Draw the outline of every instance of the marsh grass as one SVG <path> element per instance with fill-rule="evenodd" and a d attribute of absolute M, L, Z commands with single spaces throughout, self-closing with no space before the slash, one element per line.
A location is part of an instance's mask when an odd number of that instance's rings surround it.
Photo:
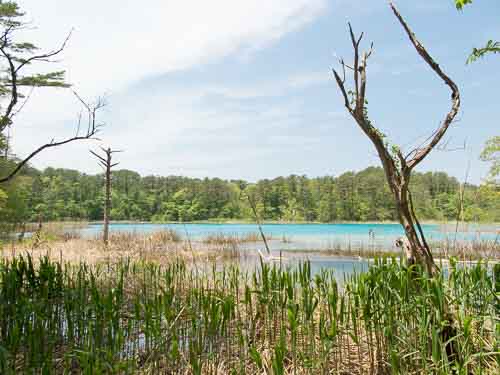
<path fill-rule="evenodd" d="M 444 240 L 431 242 L 431 247 L 436 256 L 442 258 L 456 257 L 462 260 L 497 259 L 495 260 L 500 260 L 500 242 L 499 238 L 492 240 L 478 238 L 467 241 L 456 241 L 451 238 L 447 238 Z"/>
<path fill-rule="evenodd" d="M 226 234 L 222 233 L 210 234 L 202 238 L 200 242 L 213 245 L 230 245 L 234 244 L 238 245 L 246 243 L 256 243 L 262 241 L 261 235 L 256 232 L 248 232 L 250 233 L 238 234 Z M 270 235 L 266 235 L 266 240 L 270 241 L 274 238 Z"/>
<path fill-rule="evenodd" d="M 82 221 L 75 221 L 73 222 L 69 221 L 64 222 L 46 222 L 42 223 L 42 232 L 44 236 L 48 239 L 58 239 L 66 237 L 76 238 L 80 238 L 79 231 L 82 229 L 87 227 L 89 223 Z M 39 228 L 39 223 L 28 223 L 22 228 L 27 233 L 35 233 Z"/>
<path fill-rule="evenodd" d="M 219 246 L 198 243 L 195 247 L 189 246 L 188 242 L 182 239 L 177 232 L 169 230 L 147 234 L 125 233 L 111 233 L 108 245 L 104 245 L 102 239 L 98 237 L 92 239 L 78 238 L 66 240 L 60 238 L 56 240 L 46 240 L 44 236 L 34 247 L 34 238 L 29 238 L 21 242 L 13 241 L 0 246 L 0 257 L 7 260 L 15 258 L 19 255 L 29 255 L 35 260 L 45 257 L 53 261 L 75 263 L 85 263 L 89 265 L 95 265 L 108 262 L 114 262 L 125 259 L 132 261 L 144 261 L 162 264 L 170 263 L 174 259 L 183 259 L 190 263 L 207 263 L 219 261 L 232 261 L 245 258 L 246 254 L 240 251 L 237 245 Z"/>
<path fill-rule="evenodd" d="M 380 259 L 366 272 L 347 277 L 341 289 L 332 271 L 325 270 L 313 275 L 309 262 L 300 263 L 295 269 L 261 263 L 253 270 L 243 271 L 237 266 L 219 266 L 206 264 L 202 271 L 177 258 L 163 264 L 156 262 L 125 258 L 113 258 L 98 264 L 60 262 L 43 257 L 19 256 L 1 261 L 0 269 L 0 374 L 32 373 L 209 374 L 450 374 L 497 374 L 500 369 L 499 344 L 499 299 L 491 267 L 483 263 L 464 268 L 451 261 L 447 277 L 428 278 L 419 268 L 406 268 L 393 259 Z M 442 336 L 445 303 L 453 313 L 457 335 L 449 339 L 459 348 L 459 355 L 451 360 L 445 353 Z"/>
<path fill-rule="evenodd" d="M 500 240 L 476 239 L 468 241 L 457 241 L 447 238 L 447 239 L 430 242 L 434 258 L 441 260 L 447 260 L 453 257 L 465 262 L 483 260 L 500 261 Z M 355 243 L 349 241 L 345 242 L 331 242 L 327 243 L 325 248 L 291 249 L 282 249 L 283 253 L 297 253 L 336 256 L 348 256 L 369 259 L 377 257 L 383 257 L 392 256 L 397 257 L 401 255 L 401 250 L 394 247 L 386 246 L 379 244 L 361 242 Z"/>
<path fill-rule="evenodd" d="M 69 240 L 79 238 L 81 237 L 80 230 L 88 226 L 88 222 L 81 222 L 77 221 L 73 222 L 67 221 L 69 222 L 52 222 L 42 223 L 42 227 L 40 231 L 39 223 L 0 223 L 0 245 L 16 241 L 24 240 L 33 242 L 35 233 L 36 234 L 40 242 L 48 242 L 56 240 Z"/>

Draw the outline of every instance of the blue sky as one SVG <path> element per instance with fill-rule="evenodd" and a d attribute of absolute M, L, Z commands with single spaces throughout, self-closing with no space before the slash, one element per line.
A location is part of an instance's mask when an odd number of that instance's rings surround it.
<path fill-rule="evenodd" d="M 147 174 L 256 179 L 292 174 L 335 175 L 379 164 L 373 147 L 346 113 L 331 72 L 340 55 L 350 61 L 352 53 L 347 31 L 347 21 L 351 22 L 356 32 L 364 31 L 366 48 L 373 40 L 375 51 L 368 64 L 368 107 L 373 123 L 388 135 L 392 141 L 409 149 L 431 134 L 450 108 L 450 92 L 418 56 L 384 0 L 364 0 L 212 1 L 214 2 L 144 0 L 138 9 L 137 2 L 89 0 L 85 6 L 71 2 L 25 0 L 20 2 L 38 28 L 26 36 L 47 47 L 57 44 L 73 26 L 75 31 L 60 66 L 68 71 L 68 78 L 81 95 L 90 98 L 105 93 L 109 104 L 101 117 L 108 124 L 101 135 L 101 143 L 73 145 L 43 154 L 33 164 L 39 167 L 52 166 L 78 169 L 90 173 L 99 171 L 94 159 L 89 156 L 88 148 L 109 145 L 126 151 L 119 156 L 121 167 Z M 465 61 L 472 47 L 481 45 L 488 39 L 500 39 L 500 2 L 493 0 L 478 0 L 463 12 L 456 12 L 452 0 L 399 1 L 395 3 L 426 48 L 460 87 L 463 99 L 459 120 L 451 127 L 447 137 L 448 149 L 461 148 L 466 143 L 466 150 L 432 152 L 418 170 L 444 170 L 462 180 L 470 163 L 469 180 L 477 183 L 486 175 L 488 166 L 477 159 L 485 140 L 499 133 L 497 95 L 500 84 L 500 58 L 492 56 L 468 66 Z M 61 137 L 73 131 L 78 105 L 68 92 L 38 90 L 30 100 L 12 133 L 16 151 L 22 156 L 34 146 L 56 135 Z"/>

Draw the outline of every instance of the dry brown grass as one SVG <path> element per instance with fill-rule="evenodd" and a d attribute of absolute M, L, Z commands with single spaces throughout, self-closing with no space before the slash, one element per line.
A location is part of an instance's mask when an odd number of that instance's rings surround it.
<path fill-rule="evenodd" d="M 231 242 L 225 243 L 210 243 L 192 242 L 188 240 L 182 240 L 174 231 L 162 231 L 149 234 L 125 233 L 112 234 L 107 246 L 99 239 L 86 239 L 78 237 L 62 236 L 55 241 L 43 235 L 40 240 L 29 239 L 22 242 L 13 242 L 1 247 L 0 257 L 10 259 L 22 254 L 30 254 L 34 260 L 47 256 L 53 260 L 77 264 L 83 262 L 93 265 L 101 263 L 117 262 L 124 259 L 149 261 L 164 264 L 180 259 L 190 262 L 196 262 L 238 259 L 242 255 L 236 243 Z"/>
<path fill-rule="evenodd" d="M 252 243 L 261 242 L 262 238 L 260 234 L 256 232 L 249 232 L 251 233 L 239 234 L 225 234 L 223 233 L 211 234 L 203 238 L 202 241 L 204 243 L 214 245 L 237 245 L 245 243 Z M 272 235 L 266 235 L 266 240 L 269 241 L 273 240 Z"/>

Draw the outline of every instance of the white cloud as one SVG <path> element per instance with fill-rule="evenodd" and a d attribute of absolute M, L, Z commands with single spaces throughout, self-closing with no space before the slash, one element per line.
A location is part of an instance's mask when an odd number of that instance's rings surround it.
<path fill-rule="evenodd" d="M 129 0 L 48 1 L 30 0 L 21 0 L 20 3 L 39 28 L 31 36 L 43 46 L 51 47 L 60 42 L 71 28 L 75 30 L 64 56 L 63 65 L 67 70 L 70 81 L 92 93 L 104 90 L 115 90 L 141 78 L 194 67 L 221 58 L 237 51 L 253 50 L 265 46 L 310 21 L 326 7 L 327 0 L 260 0 L 246 1 L 224 0 L 205 1 L 195 0 L 152 0 L 140 2 Z"/>
<path fill-rule="evenodd" d="M 331 82 L 332 76 L 330 71 L 326 70 L 325 71 L 300 74 L 290 77 L 289 82 L 290 86 L 295 88 L 299 88 L 303 87 Z"/>
<path fill-rule="evenodd" d="M 336 7 L 329 22 L 342 32 L 338 37 L 346 46 L 345 56 L 349 57 L 352 51 L 346 37 L 343 14 L 357 15 L 356 24 L 368 28 L 387 27 L 369 13 L 382 9 L 390 16 L 386 4 L 359 0 L 273 0 L 233 1 L 155 0 L 144 1 L 94 0 L 19 0 L 38 29 L 25 38 L 48 48 L 55 47 L 72 27 L 76 29 L 60 65 L 68 70 L 70 80 L 84 97 L 90 98 L 108 91 L 110 103 L 103 117 L 109 123 L 102 134 L 103 144 L 126 150 L 118 156 L 122 167 L 146 173 L 247 178 L 307 172 L 317 174 L 344 168 L 359 168 L 378 162 L 372 147 L 346 113 L 328 68 L 329 61 L 315 55 L 293 62 L 281 47 L 259 54 L 256 50 L 267 47 L 289 32 L 297 30 L 323 12 L 326 6 Z M 13 131 L 15 152 L 22 156 L 54 136 L 63 137 L 73 132 L 79 105 L 68 90 L 36 90 L 32 100 L 17 119 Z M 80 142 L 42 153 L 34 162 L 35 167 L 56 166 L 95 172 L 100 170 L 88 153 L 89 143 Z M 369 66 L 369 73 L 385 87 L 387 75 L 387 60 L 412 54 L 405 43 L 403 52 L 396 38 L 393 57 L 385 49 Z M 227 75 L 214 63 L 227 56 L 237 65 Z M 297 43 L 319 43 L 317 29 L 304 33 L 309 39 L 299 37 Z M 275 73 L 260 77 L 261 65 L 276 64 Z M 320 47 L 326 50 L 339 44 L 333 40 Z M 377 100 L 385 100 L 372 94 L 375 116 Z M 236 57 L 255 59 L 256 65 Z M 391 123 L 380 113 L 381 124 Z M 369 90 L 380 87 L 375 80 Z M 215 74 L 222 79 L 217 81 L 208 74 Z M 353 147 L 359 157 L 352 158 Z M 186 81 L 179 82 L 178 77 L 186 77 Z M 246 75 L 239 79 L 235 72 Z M 411 72 L 398 71 L 409 76 Z"/>
<path fill-rule="evenodd" d="M 182 174 L 192 176 L 218 175 L 224 177 L 251 177 L 253 172 L 246 170 L 256 165 L 267 165 L 267 159 L 276 159 L 276 150 L 296 158 L 296 149 L 307 150 L 317 144 L 318 138 L 309 134 L 307 129 L 302 128 L 302 104 L 292 100 L 285 103 L 275 102 L 280 96 L 267 98 L 260 106 L 233 98 L 231 88 L 195 88 L 176 91 L 174 96 L 170 91 L 151 93 L 143 97 L 132 93 L 114 98 L 111 107 L 118 107 L 115 112 L 112 108 L 106 116 L 108 124 L 102 136 L 104 145 L 126 150 L 118 156 L 122 167 L 146 173 L 163 174 Z M 35 161 L 37 166 L 55 166 L 77 169 L 93 173 L 99 171 L 98 167 L 89 156 L 87 149 L 98 144 L 81 142 L 46 152 Z M 17 139 L 32 139 L 40 143 L 45 136 L 45 128 L 37 126 L 18 127 L 14 134 Z M 215 105 L 207 105 L 207 96 L 227 91 L 228 95 L 218 99 Z M 70 133 L 73 129 L 69 123 L 65 130 L 63 126 L 51 127 L 57 134 Z M 24 142 L 16 148 L 27 152 L 29 148 Z M 258 89 L 241 87 L 241 91 L 253 92 Z M 272 173 L 277 173 L 278 163 Z"/>
<path fill-rule="evenodd" d="M 122 158 L 136 163 L 131 166 L 139 169 L 152 153 L 162 152 L 179 163 L 181 154 L 188 154 L 187 160 L 193 159 L 197 150 L 185 150 L 174 155 L 169 154 L 168 149 L 177 149 L 176 144 L 187 145 L 186 141 L 208 136 L 222 127 L 248 125 L 248 120 L 240 113 L 218 107 L 201 109 L 196 103 L 205 95 L 219 94 L 225 97 L 236 99 L 266 95 L 277 95 L 283 92 L 283 84 L 276 90 L 271 84 L 266 87 L 204 87 L 202 82 L 195 89 L 163 88 L 158 92 L 146 92 L 134 93 L 134 83 L 149 77 L 158 77 L 170 73 L 197 68 L 227 56 L 236 54 L 248 56 L 276 41 L 287 33 L 296 30 L 316 17 L 326 8 L 327 0 L 262 0 L 246 1 L 224 0 L 205 1 L 193 0 L 152 0 L 140 2 L 129 0 L 46 1 L 32 0 L 19 0 L 20 5 L 37 28 L 26 32 L 23 37 L 46 49 L 57 47 L 73 27 L 74 32 L 60 62 L 54 68 L 66 69 L 68 79 L 83 97 L 90 98 L 106 93 L 110 96 L 110 104 L 104 116 L 108 124 L 102 136 L 104 142 L 128 149 Z M 68 90 L 36 90 L 28 104 L 16 120 L 13 135 L 14 149 L 21 157 L 40 144 L 72 134 L 80 105 Z M 52 165 L 92 170 L 84 156 L 89 143 L 81 143 L 42 153 L 33 164 L 40 166 Z"/>

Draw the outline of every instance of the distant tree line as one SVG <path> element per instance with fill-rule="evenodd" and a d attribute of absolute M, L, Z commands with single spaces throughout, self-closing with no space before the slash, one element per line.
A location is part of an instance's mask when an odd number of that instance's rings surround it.
<path fill-rule="evenodd" d="M 191 221 L 215 219 L 230 219 L 253 220 L 254 216 L 246 196 L 252 194 L 260 219 L 278 221 L 311 221 L 324 222 L 347 221 L 397 221 L 394 205 L 382 168 L 370 167 L 358 172 L 346 172 L 336 177 L 330 176 L 311 178 L 296 175 L 261 180 L 255 183 L 239 180 L 225 180 L 217 178 L 200 179 L 175 176 L 142 176 L 130 170 L 118 170 L 113 173 L 111 220 L 169 221 Z M 103 220 L 104 178 L 103 174 L 89 175 L 74 170 L 48 168 L 42 171 L 27 169 L 4 189 L 0 198 L 0 222 L 20 223 L 39 220 L 40 215 L 45 220 Z M 456 220 L 459 204 L 460 182 L 443 172 L 415 173 L 411 187 L 414 201 L 420 217 L 427 220 Z M 472 186 L 466 185 L 464 201 L 464 219 L 470 221 L 500 221 L 500 196 L 493 185 Z"/>

